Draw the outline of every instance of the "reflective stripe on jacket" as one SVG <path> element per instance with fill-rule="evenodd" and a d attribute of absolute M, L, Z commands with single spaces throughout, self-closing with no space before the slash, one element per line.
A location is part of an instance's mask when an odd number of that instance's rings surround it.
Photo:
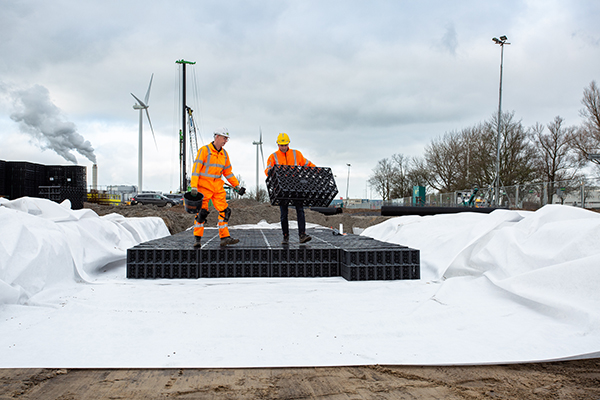
<path fill-rule="evenodd" d="M 198 188 L 203 187 L 215 191 L 223 187 L 223 182 L 220 176 L 224 176 L 233 187 L 238 186 L 239 182 L 233 174 L 228 154 L 223 147 L 219 152 L 215 149 L 213 142 L 199 149 L 193 165 L 191 180 L 191 186 Z"/>
<path fill-rule="evenodd" d="M 301 152 L 297 150 L 288 149 L 288 151 L 284 153 L 278 150 L 270 155 L 268 159 L 267 166 L 265 173 L 267 176 L 270 169 L 277 165 L 297 165 L 311 167 L 317 166 L 305 158 L 304 157 Z"/>

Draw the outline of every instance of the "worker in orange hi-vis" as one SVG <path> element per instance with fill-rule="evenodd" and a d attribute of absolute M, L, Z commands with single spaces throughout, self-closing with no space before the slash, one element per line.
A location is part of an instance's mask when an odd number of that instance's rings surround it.
<path fill-rule="evenodd" d="M 238 194 L 243 195 L 247 189 L 241 187 L 238 180 L 233 174 L 229 157 L 224 147 L 230 136 L 227 128 L 219 128 L 214 133 L 214 141 L 199 149 L 193 167 L 191 181 L 191 194 L 195 197 L 199 191 L 203 196 L 201 211 L 196 216 L 194 225 L 195 247 L 200 247 L 206 221 L 209 213 L 208 206 L 210 199 L 219 214 L 218 220 L 219 236 L 221 238 L 220 245 L 225 246 L 238 243 L 239 239 L 230 238 L 228 223 L 231 213 L 226 200 L 226 193 L 224 189 L 224 182 L 221 177 L 224 176 Z"/>
<path fill-rule="evenodd" d="M 289 148 L 290 138 L 286 133 L 280 133 L 277 138 L 278 150 L 269 156 L 265 173 L 268 177 L 269 170 L 276 165 L 296 165 L 310 167 L 317 166 L 305 158 L 299 150 L 293 150 Z M 302 201 L 293 203 L 296 210 L 299 236 L 299 243 L 305 243 L 311 240 L 310 236 L 306 234 L 306 227 L 305 216 Z M 288 203 L 285 201 L 280 204 L 280 219 L 283 235 L 282 245 L 289 245 L 289 238 Z"/>

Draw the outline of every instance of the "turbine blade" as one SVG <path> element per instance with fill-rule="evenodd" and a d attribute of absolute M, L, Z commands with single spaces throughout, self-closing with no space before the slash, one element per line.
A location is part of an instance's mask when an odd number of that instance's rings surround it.
<path fill-rule="evenodd" d="M 143 108 L 146 108 L 149 107 L 132 93 L 130 93 Z"/>
<path fill-rule="evenodd" d="M 157 151 L 158 151 L 158 148 L 155 136 L 153 129 L 153 127 L 150 118 L 148 110 L 148 108 L 145 108 L 145 110 L 152 133 L 154 140 Z"/>
<path fill-rule="evenodd" d="M 147 92 L 145 96 L 145 103 L 148 104 L 149 104 L 149 97 L 154 74 L 152 72 L 152 74 L 149 85 Z"/>

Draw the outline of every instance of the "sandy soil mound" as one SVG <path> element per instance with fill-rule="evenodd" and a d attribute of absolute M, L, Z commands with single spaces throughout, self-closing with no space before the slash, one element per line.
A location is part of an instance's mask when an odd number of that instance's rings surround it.
<path fill-rule="evenodd" d="M 160 207 L 153 205 L 118 206 L 102 205 L 91 203 L 84 203 L 84 207 L 91 209 L 101 216 L 113 213 L 117 213 L 126 217 L 140 217 L 157 216 L 162 218 L 172 234 L 176 234 L 193 226 L 194 215 L 186 213 L 182 205 L 170 207 Z M 307 222 L 329 227 L 338 228 L 340 223 L 344 225 L 344 232 L 352 232 L 352 227 L 363 228 L 378 224 L 390 218 L 381 216 L 378 211 L 368 210 L 348 210 L 340 214 L 328 216 L 306 209 L 305 213 Z M 260 203 L 250 199 L 232 200 L 229 205 L 232 210 L 231 218 L 229 222 L 230 226 L 249 224 L 255 224 L 263 220 L 269 223 L 279 222 L 280 214 L 278 206 L 272 206 L 268 203 Z M 208 222 L 206 226 L 216 226 L 218 213 L 212 208 L 208 217 Z M 289 220 L 296 220 L 296 213 L 294 207 L 289 208 Z"/>

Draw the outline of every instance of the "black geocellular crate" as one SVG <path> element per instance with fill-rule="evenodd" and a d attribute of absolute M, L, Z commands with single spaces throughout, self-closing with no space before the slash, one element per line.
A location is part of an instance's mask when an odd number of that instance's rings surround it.
<path fill-rule="evenodd" d="M 0 196 L 8 196 L 8 193 L 6 189 L 6 161 L 2 160 L 0 160 Z"/>
<path fill-rule="evenodd" d="M 269 172 L 266 182 L 271 204 L 273 205 L 301 203 L 304 207 L 327 207 L 338 193 L 337 187 L 331 169 L 326 167 L 312 167 L 281 165 L 275 165 Z"/>
<path fill-rule="evenodd" d="M 57 185 L 71 187 L 81 187 L 85 188 L 87 186 L 86 177 L 86 166 L 68 165 L 69 166 L 54 165 L 50 165 L 45 167 L 45 180 L 44 185 L 51 186 Z"/>

